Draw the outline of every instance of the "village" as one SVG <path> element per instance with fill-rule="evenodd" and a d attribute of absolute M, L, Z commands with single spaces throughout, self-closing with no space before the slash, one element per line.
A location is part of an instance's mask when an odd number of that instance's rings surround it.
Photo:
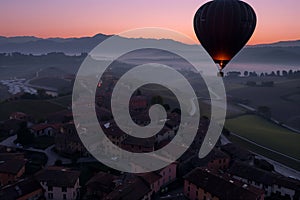
<path fill-rule="evenodd" d="M 300 199 L 300 181 L 292 177 L 285 176 L 277 172 L 272 164 L 238 145 L 227 140 L 228 130 L 224 130 L 222 136 L 212 151 L 204 159 L 199 159 L 197 153 L 202 143 L 210 122 L 206 116 L 201 117 L 197 134 L 191 146 L 177 161 L 158 171 L 140 174 L 133 174 L 121 172 L 109 168 L 96 160 L 85 148 L 78 135 L 71 109 L 61 111 L 48 114 L 43 121 L 39 121 L 28 114 L 18 111 L 11 113 L 9 118 L 0 123 L 0 133 L 8 136 L 0 144 L 0 199 L 8 200 L 13 199 L 66 199 L 70 200 L 81 199 L 91 200 L 96 199 L 128 199 L 132 200 L 145 199 L 231 199 L 233 193 L 237 199 L 261 200 L 266 199 Z M 105 84 L 98 84 L 99 90 L 104 88 L 106 92 L 97 93 L 96 110 L 99 122 L 106 135 L 116 148 L 121 148 L 128 151 L 138 153 L 155 151 L 167 145 L 176 134 L 180 123 L 180 112 L 175 109 L 166 111 L 168 118 L 163 129 L 153 137 L 140 141 L 122 132 L 114 121 L 109 108 L 110 104 L 108 100 L 111 94 L 109 89 L 113 84 L 113 78 L 109 77 L 110 81 L 106 79 Z M 147 111 L 152 104 L 157 102 L 160 98 L 150 98 L 138 91 L 130 100 L 130 107 L 133 121 L 139 125 L 144 126 L 150 123 Z M 124 158 L 108 145 L 102 152 L 110 156 L 110 163 Z M 165 157 L 169 156 L 171 152 L 164 152 Z M 139 167 L 133 160 L 132 167 Z"/>

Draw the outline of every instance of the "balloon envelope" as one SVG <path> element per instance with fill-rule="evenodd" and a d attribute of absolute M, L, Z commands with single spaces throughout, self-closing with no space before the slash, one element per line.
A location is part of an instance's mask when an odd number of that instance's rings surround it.
<path fill-rule="evenodd" d="M 243 1 L 235 0 L 215 0 L 206 3 L 199 8 L 194 17 L 194 29 L 198 39 L 202 45 L 210 55 L 214 61 L 214 62 L 218 64 L 221 70 L 225 67 L 228 62 L 239 52 L 251 37 L 256 27 L 256 15 L 252 7 Z"/>

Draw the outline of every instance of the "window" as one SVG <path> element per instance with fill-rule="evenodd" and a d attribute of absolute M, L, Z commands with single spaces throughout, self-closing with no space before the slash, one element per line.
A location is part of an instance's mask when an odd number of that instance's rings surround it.
<path fill-rule="evenodd" d="M 52 186 L 48 186 L 48 191 L 53 191 L 53 187 Z"/>
<path fill-rule="evenodd" d="M 48 199 L 53 199 L 53 193 L 48 193 Z"/>
<path fill-rule="evenodd" d="M 67 187 L 62 187 L 62 192 L 67 192 Z"/>
<path fill-rule="evenodd" d="M 66 194 L 63 194 L 63 199 L 66 200 L 67 198 L 66 199 Z"/>

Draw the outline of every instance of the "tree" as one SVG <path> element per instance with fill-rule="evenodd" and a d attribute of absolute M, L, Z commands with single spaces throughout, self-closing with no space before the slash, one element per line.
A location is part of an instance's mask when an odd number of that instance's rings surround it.
<path fill-rule="evenodd" d="M 62 160 L 58 159 L 55 161 L 55 165 L 58 166 L 62 166 Z"/>
<path fill-rule="evenodd" d="M 136 93 L 136 96 L 141 96 L 142 94 L 142 93 L 139 88 Z"/>
<path fill-rule="evenodd" d="M 171 113 L 176 113 L 180 115 L 181 115 L 181 110 L 179 108 L 175 108 L 174 111 L 173 109 Z"/>
<path fill-rule="evenodd" d="M 163 107 L 164 107 L 166 111 L 170 111 L 170 107 L 169 104 L 164 104 Z"/>
<path fill-rule="evenodd" d="M 281 70 L 277 70 L 276 73 L 277 76 L 281 76 L 280 71 Z"/>
<path fill-rule="evenodd" d="M 22 122 L 18 131 L 17 132 L 17 142 L 23 145 L 25 145 L 32 144 L 34 139 L 34 135 L 31 132 L 27 127 L 27 123 L 26 122 Z"/>
<path fill-rule="evenodd" d="M 288 72 L 287 74 L 287 71 L 283 70 L 282 73 L 283 76 L 287 76 Z"/>
<path fill-rule="evenodd" d="M 251 73 L 250 71 L 249 76 L 253 77 L 257 77 L 258 76 L 256 72 L 254 71 L 252 72 Z"/>
<path fill-rule="evenodd" d="M 37 92 L 39 98 L 43 98 L 47 97 L 47 95 L 45 89 L 38 89 Z"/>
<path fill-rule="evenodd" d="M 151 105 L 153 105 L 158 104 L 163 105 L 163 98 L 162 97 L 158 95 L 159 96 L 156 96 L 152 97 L 151 101 Z"/>
<path fill-rule="evenodd" d="M 259 106 L 257 109 L 258 113 L 263 116 L 267 118 L 270 118 L 271 116 L 271 109 L 267 106 Z"/>
<path fill-rule="evenodd" d="M 276 76 L 274 71 L 272 71 L 270 75 L 271 76 Z"/>

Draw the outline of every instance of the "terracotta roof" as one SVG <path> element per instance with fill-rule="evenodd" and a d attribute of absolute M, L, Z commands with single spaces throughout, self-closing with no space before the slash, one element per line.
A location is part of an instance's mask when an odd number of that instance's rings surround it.
<path fill-rule="evenodd" d="M 42 194 L 42 189 L 43 189 L 39 183 L 36 180 L 32 179 L 24 179 L 14 184 L 3 187 L 0 191 L 0 199 L 9 200 L 14 200 L 18 198 L 22 197 L 38 190 L 40 190 Z"/>
<path fill-rule="evenodd" d="M 220 199 L 229 200 L 233 199 L 240 200 L 255 200 L 262 194 L 256 194 L 255 192 L 247 190 L 246 188 L 236 185 L 232 182 L 226 180 L 219 176 L 213 174 L 206 170 L 200 169 L 201 168 L 196 168 L 184 177 L 184 179 L 195 185 L 200 188 L 202 188 L 205 192 L 209 192 L 212 196 L 217 197 Z"/>
<path fill-rule="evenodd" d="M 89 180 L 86 184 L 86 186 L 90 189 L 97 191 L 103 191 L 107 193 L 111 192 L 115 186 L 114 180 L 118 179 L 117 178 L 117 176 L 107 173 L 103 172 L 99 172 Z"/>
<path fill-rule="evenodd" d="M 40 182 L 47 182 L 48 187 L 49 186 L 60 187 L 74 187 L 76 182 L 79 178 L 80 172 L 75 170 L 66 169 L 62 167 L 49 167 L 40 171 L 35 175 L 36 179 Z"/>
<path fill-rule="evenodd" d="M 253 181 L 264 184 L 265 185 L 269 185 L 269 186 L 274 184 L 282 186 L 299 191 L 300 191 L 300 181 L 298 180 L 285 177 L 281 176 L 282 175 L 277 174 L 257 168 L 253 166 L 250 166 L 244 163 L 240 162 L 234 162 L 231 167 L 228 171 L 229 174 L 244 178 Z"/>
<path fill-rule="evenodd" d="M 18 119 L 17 118 L 23 117 L 27 117 L 28 115 L 22 112 L 13 112 L 15 113 L 11 113 L 10 117 Z"/>
<path fill-rule="evenodd" d="M 147 183 L 151 185 L 152 184 L 159 180 L 162 176 L 158 173 L 156 172 L 151 172 L 147 173 L 144 173 L 139 175 L 140 177 L 144 179 Z"/>
<path fill-rule="evenodd" d="M 237 145 L 232 143 L 228 143 L 228 144 L 221 146 L 221 149 L 225 152 L 229 154 L 232 158 L 234 158 L 238 159 L 242 161 L 248 160 L 252 155 L 250 152 L 244 149 Z"/>
<path fill-rule="evenodd" d="M 193 154 L 193 155 L 186 159 L 181 163 L 181 170 L 184 174 L 188 172 L 189 172 L 196 167 L 207 167 L 208 163 L 217 159 L 229 159 L 230 157 L 225 153 L 215 148 L 207 155 L 207 156 L 201 159 L 198 156 L 198 155 Z"/>
<path fill-rule="evenodd" d="M 114 123 L 110 123 L 109 128 L 105 128 L 104 124 L 102 125 L 102 129 L 106 135 L 111 136 L 120 137 L 124 135 L 124 132 Z"/>
<path fill-rule="evenodd" d="M 54 129 L 59 129 L 62 125 L 58 123 L 54 124 L 43 123 L 39 124 L 36 124 L 29 128 L 35 131 L 38 131 L 43 130 L 50 127 Z"/>
<path fill-rule="evenodd" d="M 26 160 L 14 159 L 10 159 L 12 160 L 0 161 L 0 173 L 7 173 L 16 175 L 22 168 L 23 167 L 25 166 L 26 162 Z"/>
<path fill-rule="evenodd" d="M 0 152 L 0 162 L 1 160 L 4 161 L 15 159 L 24 159 L 25 157 L 25 153 L 21 152 L 23 153 L 19 152 L 15 153 L 5 152 Z"/>
<path fill-rule="evenodd" d="M 127 183 L 118 187 L 104 198 L 106 200 L 138 200 L 142 199 L 145 195 L 149 194 L 151 191 L 150 187 L 139 177 L 137 177 L 129 183 Z"/>
<path fill-rule="evenodd" d="M 14 119 L 10 119 L 8 120 L 7 120 L 1 123 L 0 125 L 0 129 L 8 131 L 12 129 L 17 130 L 23 122 L 22 120 Z"/>
<path fill-rule="evenodd" d="M 126 145 L 139 145 L 143 147 L 150 148 L 154 147 L 155 143 L 155 139 L 154 137 L 146 138 L 141 139 L 143 138 L 129 137 L 127 137 L 122 143 Z"/>

